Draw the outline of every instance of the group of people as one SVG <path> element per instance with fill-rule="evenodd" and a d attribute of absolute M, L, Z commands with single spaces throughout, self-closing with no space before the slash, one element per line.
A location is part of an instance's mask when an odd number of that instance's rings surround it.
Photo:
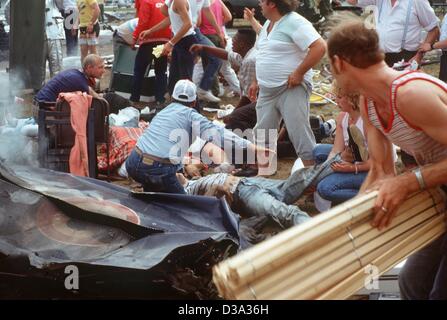
<path fill-rule="evenodd" d="M 419 71 L 397 71 L 391 67 L 402 59 L 421 63 L 424 53 L 434 48 L 443 48 L 444 44 L 437 19 L 427 0 L 347 0 L 360 6 L 375 5 L 376 29 L 369 28 L 359 17 L 346 16 L 331 29 L 329 39 L 325 42 L 309 21 L 296 13 L 297 0 L 261 0 L 259 6 L 267 22 L 261 26 L 254 18 L 253 12 L 246 8 L 245 15 L 254 30 L 239 30 L 232 40 L 232 48 L 228 49 L 222 20 L 217 13 L 226 10 L 213 10 L 212 4 L 219 0 L 141 0 L 136 2 L 138 19 L 127 25 L 129 45 L 138 46 L 132 101 L 140 100 L 138 82 L 153 59 L 157 80 L 156 98 L 159 103 L 164 103 L 166 89 L 173 101 L 155 116 L 126 162 L 127 172 L 148 191 L 201 195 L 225 195 L 234 210 L 253 215 L 268 215 L 284 227 L 300 224 L 311 218 L 293 204 L 310 187 L 314 187 L 321 196 L 340 203 L 360 193 L 378 190 L 374 211 L 373 225 L 380 229 L 389 226 L 400 204 L 415 191 L 447 185 L 447 136 L 442 126 L 447 122 L 447 86 L 443 81 Z M 216 174 L 189 181 L 180 173 L 191 143 L 198 137 L 204 141 L 203 148 L 216 144 L 215 154 L 221 152 L 224 160 L 228 149 L 244 150 L 251 154 L 262 173 L 275 156 L 276 135 L 267 135 L 268 131 L 277 132 L 282 120 L 296 152 L 306 167 L 296 171 L 285 181 L 262 178 L 240 178 L 225 174 Z M 447 299 L 447 236 L 445 235 L 409 258 L 400 276 L 401 294 L 406 299 Z M 332 74 L 335 79 L 333 93 L 342 112 L 337 119 L 336 137 L 333 145 L 317 145 L 309 122 L 310 110 L 309 101 L 312 90 L 312 67 L 319 63 L 326 53 L 329 58 Z M 226 128 L 216 125 L 200 114 L 197 104 L 199 100 L 218 101 L 212 90 L 218 70 L 226 60 L 239 69 L 240 98 L 236 110 L 224 120 Z M 83 74 L 75 74 L 79 78 L 99 77 L 104 64 L 99 57 L 90 54 L 85 61 Z M 396 176 L 395 161 L 395 145 L 410 156 L 417 166 Z M 192 82 L 195 61 L 200 54 L 204 73 L 197 85 Z M 253 141 L 247 140 L 228 130 L 254 128 Z M 154 47 L 161 44 L 164 48 L 161 57 L 155 57 L 152 53 Z M 207 30 L 215 36 L 208 38 L 201 27 L 205 18 L 209 23 Z M 421 43 L 421 30 L 428 32 Z M 165 73 L 170 55 L 168 79 Z"/>
<path fill-rule="evenodd" d="M 172 164 L 163 163 L 170 157 L 168 153 L 158 153 L 159 145 L 149 141 L 159 141 L 163 134 L 160 123 L 167 123 L 182 109 L 178 101 L 159 114 L 137 145 L 138 149 L 127 164 L 130 175 L 136 177 L 135 169 L 144 171 L 137 179 L 149 190 L 156 186 L 174 183 L 181 193 L 202 194 L 216 186 L 248 212 L 268 214 L 275 217 L 284 226 L 300 223 L 309 218 L 298 209 L 292 209 L 284 194 L 293 190 L 291 184 L 301 188 L 295 195 L 302 195 L 302 188 L 314 185 L 323 194 L 336 190 L 344 183 L 350 192 L 338 194 L 340 203 L 360 192 L 379 190 L 374 211 L 373 225 L 379 228 L 388 226 L 400 204 L 412 193 L 422 189 L 445 185 L 447 181 L 447 139 L 441 126 L 446 122 L 447 85 L 438 79 L 421 72 L 396 71 L 390 67 L 400 60 L 421 62 L 424 52 L 442 46 L 438 21 L 428 1 L 359 0 L 359 5 L 376 4 L 376 30 L 369 28 L 360 20 L 353 17 L 340 22 L 332 29 L 327 44 L 308 21 L 294 12 L 296 2 L 284 0 L 261 0 L 260 7 L 267 20 L 263 27 L 251 20 L 258 34 L 255 46 L 255 76 L 247 91 L 241 90 L 241 100 L 254 103 L 256 118 L 254 151 L 261 146 L 264 153 L 275 143 L 258 136 L 257 129 L 278 129 L 279 121 L 283 120 L 297 154 L 309 166 L 317 159 L 317 166 L 300 170 L 284 182 L 259 178 L 243 179 L 221 175 L 209 176 L 193 182 L 173 178 L 178 168 L 173 168 L 168 175 L 164 169 Z M 174 0 L 165 5 L 173 27 L 174 38 L 164 45 L 164 54 L 172 52 L 171 66 L 175 80 L 191 77 L 194 59 L 191 53 L 204 53 L 235 62 L 240 66 L 249 61 L 251 48 L 238 49 L 228 52 L 210 45 L 202 45 L 196 40 L 188 1 Z M 447 298 L 447 237 L 443 236 L 426 248 L 409 258 L 400 277 L 402 297 L 409 299 Z M 311 68 L 317 64 L 326 52 L 326 45 L 333 75 L 337 83 L 335 93 L 342 112 L 338 118 L 336 139 L 333 146 L 316 146 L 309 124 L 309 98 L 311 91 Z M 396 158 L 394 145 L 413 157 L 417 165 L 415 169 L 396 176 L 395 163 Z M 425 39 L 420 38 L 422 28 L 427 32 Z M 312 178 L 296 178 L 306 173 Z M 241 80 L 251 72 L 239 74 Z M 184 121 L 189 122 L 190 117 L 179 116 Z M 239 147 L 247 147 L 247 142 L 240 142 Z M 245 32 L 238 32 L 235 38 L 237 45 L 237 38 Z M 144 146 L 144 139 L 152 147 Z M 333 179 L 333 183 L 324 183 L 329 179 Z M 180 58 L 183 65 L 176 65 Z M 175 88 L 173 98 L 178 97 Z"/>
<path fill-rule="evenodd" d="M 88 54 L 96 54 L 100 29 L 99 21 L 104 22 L 104 0 L 45 0 L 44 41 L 44 61 L 42 61 L 42 67 L 43 71 L 41 74 L 42 78 L 40 82 L 43 86 L 45 79 L 47 61 L 51 78 L 63 70 L 63 60 L 64 56 L 73 56 L 77 55 L 79 45 L 81 54 L 81 65 Z M 10 0 L 5 5 L 5 16 L 8 24 L 10 24 Z M 63 52 L 63 43 L 65 39 L 66 53 Z"/>

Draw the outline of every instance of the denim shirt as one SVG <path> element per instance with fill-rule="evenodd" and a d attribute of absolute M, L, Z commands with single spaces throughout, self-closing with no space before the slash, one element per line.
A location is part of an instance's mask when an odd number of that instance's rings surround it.
<path fill-rule="evenodd" d="M 200 114 L 195 109 L 176 103 L 171 103 L 154 117 L 150 125 L 139 139 L 136 146 L 143 152 L 164 159 L 169 159 L 174 163 L 180 163 L 187 152 L 192 142 L 198 136 L 202 139 L 208 142 L 212 142 L 222 148 L 228 148 L 233 147 L 233 141 L 238 148 L 246 148 L 251 142 L 241 138 L 220 126 L 216 125 Z"/>
<path fill-rule="evenodd" d="M 442 22 L 440 34 L 439 41 L 443 41 L 443 40 L 447 39 L 447 14 L 446 14 L 443 19 Z M 443 49 L 444 52 L 447 49 Z"/>

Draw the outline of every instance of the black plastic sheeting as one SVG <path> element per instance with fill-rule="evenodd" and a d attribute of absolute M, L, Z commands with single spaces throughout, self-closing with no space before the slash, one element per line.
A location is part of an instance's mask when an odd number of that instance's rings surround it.
<path fill-rule="evenodd" d="M 237 251 L 239 242 L 238 233 L 238 216 L 229 210 L 224 199 L 155 193 L 135 194 L 126 189 L 97 180 L 44 169 L 0 164 L 0 297 L 27 298 L 94 298 L 217 298 L 211 279 L 211 267 Z M 67 276 L 64 272 L 66 265 L 75 265 L 79 268 L 80 280 L 79 290 L 71 291 L 65 289 L 64 281 Z"/>

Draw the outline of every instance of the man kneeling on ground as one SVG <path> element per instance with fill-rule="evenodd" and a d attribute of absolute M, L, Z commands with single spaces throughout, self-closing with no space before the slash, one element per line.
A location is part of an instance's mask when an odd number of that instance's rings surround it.
<path fill-rule="evenodd" d="M 178 180 L 176 174 L 183 166 L 182 160 L 187 152 L 189 147 L 197 136 L 206 141 L 215 143 L 223 149 L 232 148 L 234 142 L 238 148 L 247 149 L 254 154 L 257 151 L 266 153 L 270 152 L 246 140 L 219 126 L 214 124 L 195 110 L 197 96 L 195 84 L 188 80 L 179 80 L 175 86 L 172 94 L 173 102 L 157 114 L 152 121 L 150 126 L 139 139 L 134 149 L 126 162 L 126 168 L 129 176 L 143 185 L 144 191 L 175 193 L 185 194 L 185 190 Z"/>

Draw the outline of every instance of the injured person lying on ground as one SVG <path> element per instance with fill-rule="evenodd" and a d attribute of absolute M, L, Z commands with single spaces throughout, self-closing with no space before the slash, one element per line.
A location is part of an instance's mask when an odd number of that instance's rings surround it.
<path fill-rule="evenodd" d="M 177 174 L 178 179 L 184 187 L 187 194 L 192 195 L 196 195 L 215 196 L 220 197 L 224 196 L 232 209 L 243 217 L 260 216 L 269 216 L 281 226 L 285 228 L 300 224 L 310 219 L 309 215 L 294 204 L 309 187 L 316 187 L 319 181 L 333 172 L 331 164 L 341 160 L 339 155 L 337 155 L 319 166 L 303 168 L 296 171 L 286 180 L 280 180 L 257 177 L 251 178 L 243 178 L 237 177 L 224 173 L 212 174 L 196 180 L 188 180 L 181 174 Z"/>

